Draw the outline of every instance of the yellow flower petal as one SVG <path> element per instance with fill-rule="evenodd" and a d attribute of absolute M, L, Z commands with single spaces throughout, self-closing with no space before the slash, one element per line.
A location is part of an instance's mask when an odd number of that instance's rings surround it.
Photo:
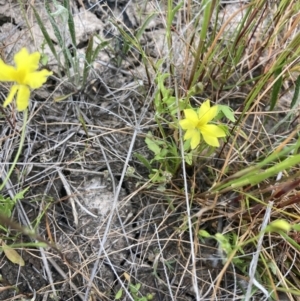
<path fill-rule="evenodd" d="M 29 54 L 26 48 L 22 48 L 19 52 L 14 55 L 14 60 L 16 67 L 10 66 L 6 64 L 0 59 L 0 81 L 14 81 L 18 85 L 13 85 L 4 103 L 4 107 L 8 105 L 13 99 L 17 92 L 17 97 L 16 102 L 18 111 L 23 111 L 29 106 L 30 88 L 34 89 L 39 88 L 46 82 L 48 76 L 52 75 L 52 72 L 45 70 L 37 71 L 40 58 L 40 53 L 36 52 Z"/>
<path fill-rule="evenodd" d="M 208 123 L 215 118 L 218 113 L 218 106 L 210 107 L 210 101 L 206 100 L 200 107 L 197 113 L 191 109 L 184 110 L 185 116 L 186 118 L 178 122 L 180 125 L 186 132 L 184 136 L 184 140 L 192 139 L 190 143 L 192 149 L 194 149 L 199 145 L 202 134 L 204 141 L 209 145 L 217 147 L 219 146 L 219 142 L 217 138 L 226 136 L 225 131 L 220 127 L 216 125 Z"/>
<path fill-rule="evenodd" d="M 195 128 L 197 125 L 199 120 L 198 119 L 197 113 L 192 109 L 186 109 L 187 110 L 184 110 L 185 117 Z"/>
<path fill-rule="evenodd" d="M 218 147 L 219 147 L 219 142 L 217 138 L 216 137 L 208 136 L 203 134 L 203 138 L 206 143 L 211 146 Z"/>
<path fill-rule="evenodd" d="M 13 85 L 11 88 L 9 93 L 5 101 L 4 102 L 3 107 L 5 107 L 12 102 L 13 99 L 19 88 L 19 85 Z"/>
<path fill-rule="evenodd" d="M 218 111 L 218 107 L 216 106 L 210 107 L 210 102 L 211 101 L 207 100 L 201 106 L 198 112 L 199 125 L 204 125 L 206 124 L 213 119 L 217 115 Z"/>
<path fill-rule="evenodd" d="M 191 149 L 195 149 L 200 143 L 200 137 L 201 137 L 199 132 L 197 131 L 194 132 L 196 133 L 192 136 L 191 141 Z"/>
<path fill-rule="evenodd" d="M 199 145 L 200 141 L 200 132 L 196 129 L 190 129 L 188 130 L 187 130 L 184 136 L 184 140 L 188 140 L 191 139 L 191 148 L 193 149 L 197 147 Z"/>
<path fill-rule="evenodd" d="M 199 134 L 199 131 L 195 129 L 191 129 L 187 130 L 184 136 L 184 140 L 186 140 L 190 139 L 195 135 Z"/>
<path fill-rule="evenodd" d="M 206 125 L 201 127 L 201 131 L 203 138 L 207 144 L 215 147 L 219 147 L 219 143 L 217 137 L 225 137 L 226 135 L 226 133 L 221 128 L 216 125 Z"/>
<path fill-rule="evenodd" d="M 226 135 L 226 134 L 223 129 L 216 125 L 211 124 L 207 124 L 200 127 L 199 128 L 202 134 L 205 135 L 215 137 L 225 137 Z"/>
<path fill-rule="evenodd" d="M 6 64 L 0 59 L 0 81 L 16 81 L 16 69 L 13 67 Z"/>
<path fill-rule="evenodd" d="M 191 129 L 195 129 L 195 124 L 188 119 L 182 119 L 184 120 L 180 120 L 179 123 L 182 129 L 187 130 Z"/>
<path fill-rule="evenodd" d="M 17 109 L 18 111 L 22 111 L 26 109 L 27 108 L 29 104 L 30 90 L 27 86 L 23 85 L 20 85 L 19 87 L 19 91 L 18 91 L 16 103 L 17 105 Z"/>
<path fill-rule="evenodd" d="M 47 77 L 53 74 L 44 68 L 43 70 L 34 72 L 28 73 L 25 78 L 23 84 L 30 86 L 30 88 L 34 89 L 39 88 L 47 81 Z"/>
<path fill-rule="evenodd" d="M 22 48 L 16 55 L 15 53 L 14 59 L 15 65 L 16 63 L 17 70 L 24 70 L 26 73 L 36 71 L 38 68 L 38 66 L 40 58 L 40 54 L 39 52 L 35 52 L 31 54 L 29 54 L 26 48 Z"/>

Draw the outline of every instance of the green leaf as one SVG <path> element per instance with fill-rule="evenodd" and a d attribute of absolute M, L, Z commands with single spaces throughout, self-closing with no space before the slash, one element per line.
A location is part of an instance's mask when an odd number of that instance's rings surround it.
<path fill-rule="evenodd" d="M 115 300 L 117 300 L 121 299 L 123 293 L 123 289 L 121 289 L 116 293 L 115 298 Z"/>
<path fill-rule="evenodd" d="M 296 224 L 292 226 L 293 229 L 300 232 L 300 224 Z"/>
<path fill-rule="evenodd" d="M 227 237 L 224 235 L 220 233 L 216 233 L 215 236 L 216 239 L 219 243 L 222 250 L 228 255 L 232 252 L 232 248 L 230 243 Z"/>
<path fill-rule="evenodd" d="M 135 157 L 150 171 L 152 170 L 152 168 L 150 162 L 143 156 L 137 153 L 135 153 Z"/>
<path fill-rule="evenodd" d="M 41 54 L 41 56 L 40 60 L 41 64 L 45 66 L 46 65 L 47 65 L 49 59 L 48 55 L 44 54 Z"/>
<path fill-rule="evenodd" d="M 30 187 L 28 187 L 19 192 L 14 196 L 13 201 L 16 202 L 18 200 L 24 199 L 25 192 L 26 193 L 27 193 Z"/>
<path fill-rule="evenodd" d="M 161 151 L 161 149 L 157 144 L 155 141 L 150 138 L 146 137 L 145 142 L 147 145 L 150 151 L 152 151 L 155 155 L 159 155 Z"/>
<path fill-rule="evenodd" d="M 130 291 L 131 293 L 136 294 L 139 290 L 141 286 L 141 284 L 139 283 L 135 284 L 137 285 L 131 284 L 129 285 Z"/>
<path fill-rule="evenodd" d="M 190 149 L 191 139 L 184 141 L 184 146 L 183 144 L 184 150 L 185 151 L 186 151 Z"/>
<path fill-rule="evenodd" d="M 184 158 L 185 158 L 185 162 L 189 165 L 191 166 L 193 162 L 193 155 L 190 151 L 190 153 L 186 154 Z"/>
<path fill-rule="evenodd" d="M 153 159 L 154 162 L 155 160 L 161 162 L 162 160 L 165 161 L 161 163 L 165 163 L 167 164 L 170 159 L 168 156 L 168 152 L 169 153 L 167 149 L 162 149 L 161 153 L 159 155 L 155 155 Z"/>
<path fill-rule="evenodd" d="M 150 293 L 148 293 L 146 297 L 147 297 L 147 300 L 153 300 L 154 299 L 154 295 Z"/>
<path fill-rule="evenodd" d="M 276 277 L 277 273 L 277 266 L 274 262 L 270 262 L 267 264 L 268 266 L 271 270 L 274 276 L 275 275 Z"/>
<path fill-rule="evenodd" d="M 218 105 L 219 110 L 224 114 L 226 118 L 233 122 L 237 121 L 236 120 L 234 116 L 234 112 L 229 106 L 223 105 Z"/>
<path fill-rule="evenodd" d="M 166 183 L 167 181 L 166 176 L 164 176 L 160 170 L 156 169 L 152 169 L 152 173 L 149 174 L 149 177 L 152 183 Z"/>
<path fill-rule="evenodd" d="M 4 203 L 0 204 L 0 213 L 1 213 L 6 216 L 9 217 L 11 216 L 11 212 L 15 204 L 9 199 L 7 202 L 8 203 Z"/>
<path fill-rule="evenodd" d="M 212 236 L 205 230 L 199 230 L 198 233 L 199 236 L 201 237 L 208 238 Z"/>
<path fill-rule="evenodd" d="M 286 220 L 280 219 L 278 219 L 272 222 L 267 226 L 265 231 L 268 232 L 276 232 L 285 231 L 287 232 L 291 230 L 292 226 Z"/>
<path fill-rule="evenodd" d="M 25 264 L 24 260 L 23 259 L 18 253 L 17 251 L 8 246 L 3 242 L 2 243 L 2 248 L 6 257 L 12 262 L 12 263 L 17 264 L 20 266 L 24 266 Z"/>

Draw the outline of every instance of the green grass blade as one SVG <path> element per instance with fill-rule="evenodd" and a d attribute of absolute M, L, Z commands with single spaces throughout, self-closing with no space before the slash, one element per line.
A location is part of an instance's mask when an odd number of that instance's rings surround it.
<path fill-rule="evenodd" d="M 151 172 L 152 168 L 152 167 L 149 161 L 143 156 L 140 154 L 136 153 L 134 154 L 137 159 Z"/>
<path fill-rule="evenodd" d="M 111 44 L 110 43 L 109 41 L 102 41 L 101 43 L 100 41 L 100 43 L 93 52 L 92 55 L 92 60 L 91 60 L 93 63 L 98 56 L 99 52 L 107 46 Z M 100 39 L 100 37 L 96 35 L 96 38 L 97 36 L 101 42 L 101 37 Z"/>
<path fill-rule="evenodd" d="M 84 67 L 83 72 L 82 87 L 84 87 L 86 82 L 89 71 L 92 63 L 93 53 L 93 36 L 91 36 L 89 40 L 88 45 L 86 51 Z"/>
<path fill-rule="evenodd" d="M 278 98 L 282 85 L 283 80 L 282 71 L 282 66 L 280 66 L 274 73 L 274 77 L 278 79 L 276 81 L 274 84 L 271 96 L 270 105 L 270 111 L 273 110 L 277 102 Z"/>
<path fill-rule="evenodd" d="M 120 33 L 124 39 L 124 43 L 125 41 L 129 47 L 129 48 L 133 46 L 134 47 L 136 47 L 139 51 L 143 52 L 140 44 L 132 34 L 127 32 L 116 22 L 115 23 L 112 19 L 112 22 L 117 28 Z"/>
<path fill-rule="evenodd" d="M 300 155 L 296 155 L 289 158 L 264 171 L 260 173 L 254 174 L 250 176 L 247 176 L 241 179 L 237 180 L 232 184 L 230 186 L 233 188 L 238 188 L 242 187 L 246 185 L 255 185 L 262 182 L 267 179 L 278 174 L 278 173 L 282 171 L 290 168 L 300 163 Z"/>
<path fill-rule="evenodd" d="M 68 52 L 67 54 L 72 65 L 74 69 L 75 79 L 76 77 L 76 83 L 79 84 L 80 80 L 78 56 L 77 55 L 77 49 L 76 44 L 77 46 L 76 38 L 76 34 L 74 20 L 70 7 L 70 0 L 64 0 L 63 4 L 66 9 L 68 13 L 68 22 L 67 20 L 69 32 L 70 34 L 73 47 L 72 49 L 74 53 L 72 57 L 69 50 L 68 49 L 69 54 Z"/>
<path fill-rule="evenodd" d="M 53 17 L 52 14 L 49 4 L 50 3 L 46 1 L 45 4 L 45 8 L 50 21 L 52 27 L 57 40 L 61 48 L 65 47 L 64 46 L 63 39 L 60 33 L 60 31 L 57 25 L 57 23 Z"/>
<path fill-rule="evenodd" d="M 290 108 L 292 109 L 294 107 L 297 102 L 299 97 L 300 87 L 300 75 L 299 75 L 295 83 L 295 90 L 291 103 Z"/>
<path fill-rule="evenodd" d="M 61 34 L 58 26 L 56 21 L 55 20 L 51 11 L 49 3 L 46 0 L 45 5 L 45 7 L 52 27 L 55 35 L 57 39 L 58 43 L 62 50 L 64 57 L 65 62 L 64 66 L 64 70 L 67 74 L 67 75 L 70 79 L 70 75 L 69 64 L 70 62 L 74 70 L 73 61 L 71 55 L 65 44 L 65 42 Z M 65 26 L 64 23 L 63 26 Z"/>
<path fill-rule="evenodd" d="M 255 100 L 261 93 L 261 91 L 265 91 L 265 95 L 267 91 L 264 87 L 278 68 L 284 64 L 286 65 L 290 64 L 298 59 L 300 55 L 300 33 L 297 33 L 295 37 L 285 49 L 279 56 L 276 61 L 273 65 L 264 76 L 262 76 L 254 86 L 253 90 L 249 93 L 247 98 L 245 101 L 245 106 L 240 117 L 240 121 L 244 116 L 244 115 L 249 109 L 251 105 Z"/>
<path fill-rule="evenodd" d="M 157 14 L 158 13 L 153 13 L 151 14 L 147 17 L 145 21 L 142 25 L 138 30 L 135 36 L 137 37 L 135 38 L 139 41 L 142 35 L 150 22 Z"/>
<path fill-rule="evenodd" d="M 43 22 L 40 17 L 34 6 L 31 5 L 32 8 L 36 18 L 38 24 L 41 30 L 45 40 L 47 43 L 52 53 L 56 59 L 59 63 L 60 65 L 60 61 L 59 59 L 53 43 L 43 23 Z"/>
<path fill-rule="evenodd" d="M 286 159 L 263 171 L 262 168 L 278 159 L 283 158 L 288 154 L 292 152 L 299 147 L 300 143 L 300 138 L 296 144 L 291 146 L 284 149 L 278 153 L 275 152 L 273 153 L 261 162 L 257 163 L 253 166 L 247 168 L 235 174 L 230 178 L 226 179 L 226 183 L 221 183 L 215 186 L 211 191 L 216 192 L 231 190 L 233 188 L 239 188 L 250 184 L 254 185 L 276 174 L 285 169 L 287 169 L 299 163 L 300 161 L 300 155 L 293 156 Z"/>
<path fill-rule="evenodd" d="M 77 46 L 76 38 L 76 34 L 74 21 L 73 16 L 70 9 L 70 1 L 68 0 L 64 0 L 63 6 L 67 9 L 68 13 L 68 26 L 70 34 L 74 49 L 75 52 L 76 50 L 76 44 Z"/>
<path fill-rule="evenodd" d="M 203 10 L 203 18 L 200 35 L 200 39 L 194 59 L 193 65 L 191 71 L 188 85 L 188 89 L 194 85 L 201 71 L 198 68 L 199 63 L 201 55 L 203 55 L 205 47 L 205 42 L 209 26 L 212 13 L 213 5 L 214 0 L 202 0 L 201 7 Z M 196 72 L 197 68 L 199 70 Z"/>

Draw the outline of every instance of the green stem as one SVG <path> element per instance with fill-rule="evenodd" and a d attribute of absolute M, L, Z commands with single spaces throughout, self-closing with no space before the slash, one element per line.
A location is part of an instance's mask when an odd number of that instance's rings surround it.
<path fill-rule="evenodd" d="M 26 129 L 26 125 L 28 117 L 28 113 L 27 108 L 24 112 L 23 119 L 23 125 L 22 129 L 21 138 L 18 150 L 11 167 L 10 168 L 7 174 L 5 179 L 1 185 L 0 188 L 0 192 L 4 188 L 12 173 L 17 163 L 19 158 L 24 144 L 25 138 Z"/>

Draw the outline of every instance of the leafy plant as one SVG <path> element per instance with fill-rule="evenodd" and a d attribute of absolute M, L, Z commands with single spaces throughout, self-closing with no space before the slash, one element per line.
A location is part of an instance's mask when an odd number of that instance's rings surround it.
<path fill-rule="evenodd" d="M 29 188 L 26 189 L 20 192 L 12 199 L 8 197 L 3 197 L 0 193 L 0 214 L 7 217 L 11 217 L 12 211 L 17 201 L 22 199 L 24 198 L 24 194 L 28 191 Z M 1 250 L 2 249 L 6 257 L 12 262 L 21 266 L 25 266 L 25 263 L 21 256 L 15 251 L 13 247 L 8 245 L 3 241 L 4 237 L 3 236 L 1 240 L 0 238 L 0 243 L 2 246 Z M 0 229 L 9 235 L 9 229 L 3 225 L 0 224 Z"/>
<path fill-rule="evenodd" d="M 150 293 L 149 293 L 145 296 L 141 296 L 140 292 L 141 284 L 139 283 L 135 284 L 129 283 L 129 290 L 130 294 L 134 301 L 149 301 L 154 299 L 154 295 Z M 115 298 L 115 300 L 120 300 L 122 297 L 123 293 L 123 289 L 121 289 L 116 293 Z"/>
<path fill-rule="evenodd" d="M 0 213 L 8 217 L 10 217 L 13 209 L 16 203 L 16 200 L 12 200 L 11 198 L 0 195 Z M 4 231 L 6 232 L 7 230 L 6 228 L 1 225 L 0 224 L 0 228 Z"/>

